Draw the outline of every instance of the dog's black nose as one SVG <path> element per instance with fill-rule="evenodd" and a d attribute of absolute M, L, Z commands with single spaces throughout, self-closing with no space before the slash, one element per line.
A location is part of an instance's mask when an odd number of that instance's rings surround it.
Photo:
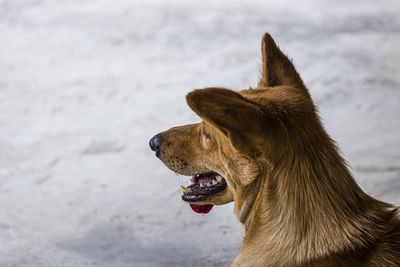
<path fill-rule="evenodd" d="M 160 139 L 158 135 L 156 135 L 152 137 L 149 142 L 149 145 L 152 150 L 155 151 L 157 156 L 159 155 L 160 151 Z"/>

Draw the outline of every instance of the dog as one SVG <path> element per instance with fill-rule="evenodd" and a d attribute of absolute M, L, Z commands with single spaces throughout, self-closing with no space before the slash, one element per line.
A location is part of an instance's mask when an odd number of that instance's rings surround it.
<path fill-rule="evenodd" d="M 167 167 L 181 175 L 192 176 L 190 186 L 183 188 L 182 199 L 190 204 L 194 211 L 207 214 L 214 205 L 222 205 L 234 200 L 234 213 L 245 228 L 245 236 L 232 266 L 400 266 L 400 218 L 398 208 L 369 196 L 359 187 L 350 173 L 334 142 L 324 130 L 309 92 L 290 60 L 278 47 L 267 32 L 262 39 L 262 73 L 258 86 L 237 92 L 223 88 L 206 88 L 192 91 L 186 97 L 188 106 L 203 120 L 199 123 L 172 128 L 151 138 L 150 147 Z"/>

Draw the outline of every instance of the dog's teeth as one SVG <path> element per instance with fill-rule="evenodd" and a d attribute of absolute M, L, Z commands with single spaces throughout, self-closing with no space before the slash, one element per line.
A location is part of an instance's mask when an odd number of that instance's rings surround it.
<path fill-rule="evenodd" d="M 209 182 L 208 181 L 207 186 L 211 186 L 211 183 Z"/>
<path fill-rule="evenodd" d="M 212 185 L 216 185 L 218 182 L 215 180 L 213 180 L 212 183 Z"/>
<path fill-rule="evenodd" d="M 182 191 L 185 193 L 189 192 L 190 190 L 190 189 L 183 186 L 181 186 Z"/>
<path fill-rule="evenodd" d="M 222 177 L 218 175 L 216 178 L 217 182 L 221 182 L 222 181 Z"/>
<path fill-rule="evenodd" d="M 200 184 L 200 187 L 204 187 L 204 184 Z"/>

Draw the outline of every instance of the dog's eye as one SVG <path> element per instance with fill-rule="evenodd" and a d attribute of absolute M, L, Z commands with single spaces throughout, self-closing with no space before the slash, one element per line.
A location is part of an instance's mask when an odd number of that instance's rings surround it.
<path fill-rule="evenodd" d="M 209 134 L 204 130 L 206 129 L 203 129 L 203 135 L 204 135 L 206 139 L 210 139 L 211 138 Z"/>

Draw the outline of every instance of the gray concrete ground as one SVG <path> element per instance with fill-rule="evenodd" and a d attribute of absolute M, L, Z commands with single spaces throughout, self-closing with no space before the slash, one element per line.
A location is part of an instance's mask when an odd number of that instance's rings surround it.
<path fill-rule="evenodd" d="M 148 139 L 154 134 L 169 127 L 199 120 L 186 105 L 184 97 L 192 89 L 213 86 L 241 89 L 256 85 L 260 66 L 260 38 L 268 30 L 279 45 L 293 60 L 318 105 L 327 130 L 337 141 L 357 180 L 366 191 L 381 199 L 400 204 L 400 105 L 400 4 L 399 0 L 211 1 L 143 1 L 118 0 L 112 1 L 0 0 L 0 267 L 67 266 L 229 266 L 241 241 L 242 230 L 232 213 L 232 205 L 217 207 L 207 216 L 196 215 L 180 198 L 179 184 L 188 183 L 187 178 L 176 176 L 158 161 L 148 147 Z"/>

